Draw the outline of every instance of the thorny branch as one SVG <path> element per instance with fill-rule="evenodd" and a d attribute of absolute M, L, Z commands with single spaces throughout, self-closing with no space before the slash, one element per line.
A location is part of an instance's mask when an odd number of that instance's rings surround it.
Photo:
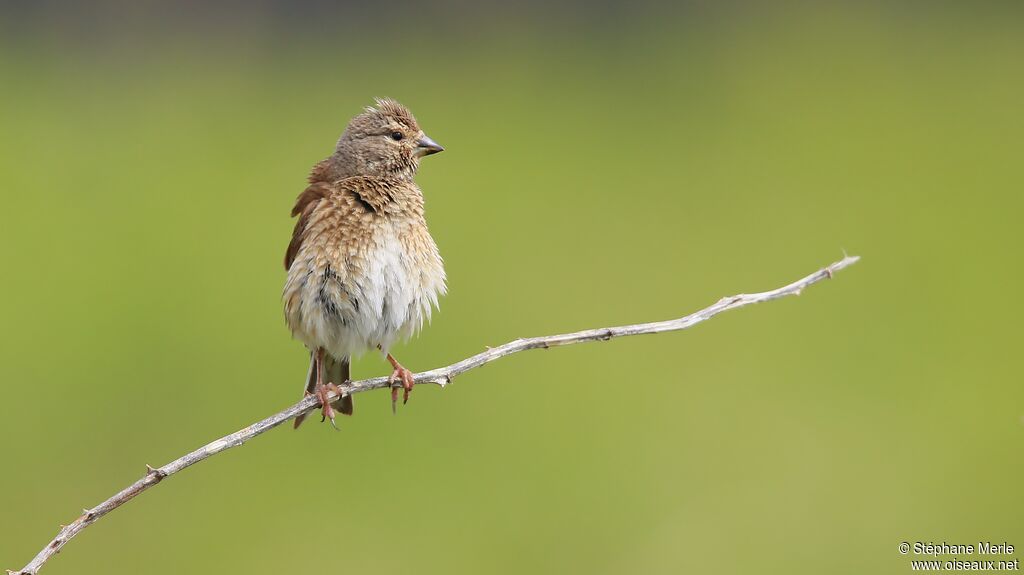
<path fill-rule="evenodd" d="M 415 374 L 415 384 L 433 383 L 444 387 L 456 376 L 506 356 L 526 350 L 606 340 L 618 337 L 682 330 L 704 321 L 724 311 L 801 293 L 803 289 L 824 279 L 830 279 L 834 273 L 856 263 L 860 257 L 846 256 L 841 260 L 801 279 L 771 291 L 727 297 L 712 305 L 684 317 L 665 321 L 596 329 L 557 335 L 520 339 L 492 348 L 451 365 Z M 319 407 L 316 396 L 308 396 L 297 403 L 252 425 L 207 444 L 167 464 L 157 468 L 146 465 L 146 473 L 143 477 L 95 507 L 83 510 L 82 514 L 70 524 L 62 527 L 56 536 L 20 571 L 7 570 L 10 575 L 35 575 L 43 565 L 77 534 L 104 516 L 164 479 L 212 456 L 237 446 L 299 415 L 310 412 Z M 387 377 L 378 377 L 353 382 L 342 389 L 344 393 L 353 394 L 389 386 Z M 331 393 L 330 398 L 335 399 L 338 395 Z"/>

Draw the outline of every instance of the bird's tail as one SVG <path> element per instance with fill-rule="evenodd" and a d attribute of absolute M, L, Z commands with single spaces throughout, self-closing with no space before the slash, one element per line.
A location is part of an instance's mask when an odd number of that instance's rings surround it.
<path fill-rule="evenodd" d="M 337 360 L 327 354 L 324 354 L 323 379 L 324 383 L 332 383 L 341 386 L 350 380 L 350 362 L 348 358 Z M 306 379 L 305 394 L 311 394 L 315 390 L 317 378 L 316 369 L 316 352 L 311 353 L 310 365 Z M 353 401 L 351 395 L 347 395 L 334 402 L 333 406 L 341 413 L 347 415 L 353 415 Z M 294 428 L 298 428 L 305 419 L 307 414 L 303 414 L 296 417 L 294 421 Z"/>

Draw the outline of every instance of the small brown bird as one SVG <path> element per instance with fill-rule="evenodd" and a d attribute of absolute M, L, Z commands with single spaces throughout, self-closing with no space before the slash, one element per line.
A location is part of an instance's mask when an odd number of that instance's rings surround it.
<path fill-rule="evenodd" d="M 284 259 L 288 275 L 283 292 L 285 317 L 292 334 L 309 348 L 311 359 L 304 392 L 319 397 L 324 417 L 334 422 L 334 412 L 327 395 L 350 380 L 351 358 L 376 347 L 392 364 L 392 407 L 394 411 L 400 381 L 406 402 L 414 383 L 412 374 L 388 352 L 394 342 L 412 337 L 421 327 L 446 290 L 446 276 L 438 249 L 428 230 L 424 216 L 424 199 L 414 179 L 421 157 L 443 151 L 442 147 L 425 135 L 408 109 L 391 99 L 377 99 L 376 104 L 353 118 L 339 139 L 334 153 L 314 166 L 309 177 L 309 185 L 299 196 L 291 214 L 299 217 Z M 351 395 L 336 401 L 338 411 L 351 415 L 353 408 Z M 302 423 L 303 415 L 295 419 L 296 428 Z"/>

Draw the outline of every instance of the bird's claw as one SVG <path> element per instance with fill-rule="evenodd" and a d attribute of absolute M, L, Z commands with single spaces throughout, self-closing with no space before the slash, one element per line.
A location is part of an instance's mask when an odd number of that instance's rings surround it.
<path fill-rule="evenodd" d="M 392 408 L 394 414 L 397 410 L 396 408 L 399 386 L 404 390 L 403 397 L 403 405 L 407 403 L 415 382 L 412 372 L 399 364 L 396 364 L 393 371 L 388 380 L 391 390 Z M 396 385 L 397 382 L 401 382 L 401 385 Z"/>
<path fill-rule="evenodd" d="M 332 383 L 317 386 L 314 392 L 320 402 L 322 409 L 322 416 L 321 423 L 328 418 L 334 428 L 338 430 L 335 420 L 335 411 L 331 405 L 328 395 L 332 392 L 340 395 L 340 390 L 338 386 Z"/>

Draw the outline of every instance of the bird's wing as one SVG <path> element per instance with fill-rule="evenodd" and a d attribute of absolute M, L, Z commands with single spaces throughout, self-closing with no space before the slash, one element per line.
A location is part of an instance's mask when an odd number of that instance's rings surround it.
<path fill-rule="evenodd" d="M 328 183 L 318 182 L 310 185 L 299 195 L 291 213 L 292 217 L 299 216 L 292 234 L 292 238 L 287 249 L 284 262 L 286 271 L 290 268 L 306 237 L 314 212 L 324 199 L 330 195 L 332 190 Z"/>

